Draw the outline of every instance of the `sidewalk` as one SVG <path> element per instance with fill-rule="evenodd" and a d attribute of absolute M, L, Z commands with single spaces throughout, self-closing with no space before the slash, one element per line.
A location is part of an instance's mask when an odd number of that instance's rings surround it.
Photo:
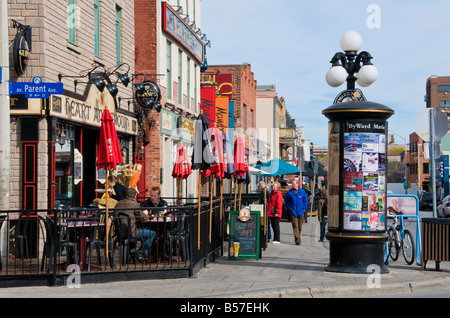
<path fill-rule="evenodd" d="M 82 298 L 144 298 L 165 297 L 178 298 L 220 298 L 241 297 L 249 298 L 334 297 L 361 297 L 399 293 L 412 293 L 431 289 L 448 288 L 450 284 L 450 263 L 441 262 L 441 271 L 434 271 L 434 262 L 428 262 L 426 271 L 422 271 L 419 265 L 407 265 L 401 255 L 397 262 L 391 262 L 388 268 L 390 273 L 378 276 L 367 274 L 352 274 L 325 272 L 324 268 L 328 265 L 329 251 L 329 242 L 318 242 L 319 224 L 316 217 L 304 225 L 302 242 L 301 246 L 295 245 L 290 222 L 281 222 L 281 244 L 270 244 L 266 250 L 262 252 L 262 260 L 228 260 L 227 255 L 200 271 L 197 276 L 192 278 L 138 281 L 95 284 L 81 284 L 80 288 L 56 287 L 27 287 L 0 289 L 0 298 L 12 297 L 17 298 L 77 297 Z"/>

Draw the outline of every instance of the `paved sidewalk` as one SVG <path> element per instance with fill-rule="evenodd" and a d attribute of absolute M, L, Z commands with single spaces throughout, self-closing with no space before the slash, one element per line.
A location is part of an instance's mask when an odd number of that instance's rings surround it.
<path fill-rule="evenodd" d="M 244 298 L 281 298 L 304 297 L 308 298 L 331 297 L 368 297 L 374 295 L 387 295 L 397 293 L 406 293 L 450 287 L 450 263 L 441 262 L 441 271 L 434 271 L 434 262 L 428 262 L 426 271 L 422 271 L 419 265 L 407 265 L 400 255 L 398 262 L 391 262 L 388 268 L 390 273 L 377 276 L 370 274 L 352 274 L 325 272 L 324 268 L 328 265 L 329 251 L 329 242 L 318 242 L 319 225 L 316 217 L 310 222 L 304 224 L 302 244 L 299 246 L 295 245 L 290 222 L 281 222 L 281 244 L 270 244 L 262 254 L 262 260 L 228 260 L 226 255 L 200 271 L 196 277 L 179 279 L 152 280 L 95 284 L 81 284 L 80 288 L 56 287 L 25 287 L 0 289 L 0 298 L 10 297 L 17 298 L 77 297 L 82 298 L 151 298 L 155 297 L 188 298 L 228 298 L 233 297 Z"/>

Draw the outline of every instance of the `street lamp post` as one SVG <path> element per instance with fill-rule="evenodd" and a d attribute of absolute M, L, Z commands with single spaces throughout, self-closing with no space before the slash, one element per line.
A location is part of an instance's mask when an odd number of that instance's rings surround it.
<path fill-rule="evenodd" d="M 332 65 L 326 76 L 326 82 L 334 88 L 347 81 L 347 89 L 339 94 L 332 105 L 321 111 L 329 119 L 328 164 L 328 231 L 325 236 L 330 242 L 330 261 L 326 271 L 350 273 L 366 273 L 376 265 L 381 273 L 389 272 L 384 262 L 384 245 L 387 239 L 386 230 L 386 182 L 387 160 L 387 120 L 395 112 L 387 106 L 367 101 L 361 91 L 355 88 L 355 82 L 362 87 L 368 86 L 376 80 L 378 72 L 371 62 L 372 56 L 366 51 L 358 53 L 362 43 L 361 35 L 350 30 L 341 39 L 341 46 L 345 53 L 339 52 L 334 55 L 331 61 Z"/>

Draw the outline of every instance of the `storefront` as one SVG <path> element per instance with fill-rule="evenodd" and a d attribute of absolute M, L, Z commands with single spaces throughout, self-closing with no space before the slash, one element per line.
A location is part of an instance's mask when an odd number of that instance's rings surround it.
<path fill-rule="evenodd" d="M 96 161 L 101 122 L 101 116 L 106 105 L 113 116 L 125 165 L 133 162 L 136 135 L 138 130 L 136 117 L 133 113 L 120 110 L 116 111 L 115 101 L 108 92 L 101 93 L 92 85 L 85 97 L 64 92 L 68 95 L 51 95 L 49 99 L 24 99 L 19 96 L 17 100 L 11 100 L 11 114 L 17 124 L 17 129 L 16 133 L 17 143 L 12 140 L 12 146 L 20 158 L 17 167 L 20 171 L 21 186 L 12 194 L 20 197 L 18 208 L 28 209 L 88 206 L 98 195 L 95 189 L 104 188 L 105 176 L 105 169 L 97 170 Z"/>
<path fill-rule="evenodd" d="M 163 109 L 161 112 L 161 135 L 163 139 L 163 158 L 170 158 L 170 160 L 164 160 L 162 169 L 163 171 L 162 175 L 161 190 L 165 197 L 170 197 L 174 198 L 180 196 L 184 198 L 187 197 L 196 197 L 196 177 L 194 173 L 188 178 L 179 182 L 173 179 L 172 173 L 176 160 L 177 150 L 181 143 L 184 145 L 189 159 L 193 151 L 194 129 L 194 120 L 186 118 L 182 115 Z"/>

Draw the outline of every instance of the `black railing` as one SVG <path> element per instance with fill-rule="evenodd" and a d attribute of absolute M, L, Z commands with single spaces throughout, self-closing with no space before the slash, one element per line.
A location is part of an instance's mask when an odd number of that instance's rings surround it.
<path fill-rule="evenodd" d="M 139 279 L 191 277 L 205 266 L 223 255 L 223 244 L 226 237 L 226 226 L 228 211 L 234 209 L 234 195 L 224 195 L 221 199 L 202 198 L 200 206 L 196 203 L 189 203 L 161 208 L 139 208 L 135 210 L 147 210 L 152 217 L 148 222 L 139 223 L 139 228 L 154 232 L 154 237 L 147 254 L 144 248 L 141 255 L 138 250 L 148 240 L 125 236 L 121 231 L 128 219 L 122 214 L 130 209 L 78 208 L 51 210 L 22 210 L 0 211 L 1 234 L 0 247 L 1 258 L 0 271 L 0 287 L 39 285 L 57 285 Z M 247 205 L 258 201 L 258 194 L 241 195 L 241 205 Z M 136 222 L 136 218 L 132 215 L 129 220 L 130 224 Z M 106 234 L 106 224 L 110 225 L 110 234 Z M 131 247 L 135 247 L 135 253 L 130 253 Z"/>

